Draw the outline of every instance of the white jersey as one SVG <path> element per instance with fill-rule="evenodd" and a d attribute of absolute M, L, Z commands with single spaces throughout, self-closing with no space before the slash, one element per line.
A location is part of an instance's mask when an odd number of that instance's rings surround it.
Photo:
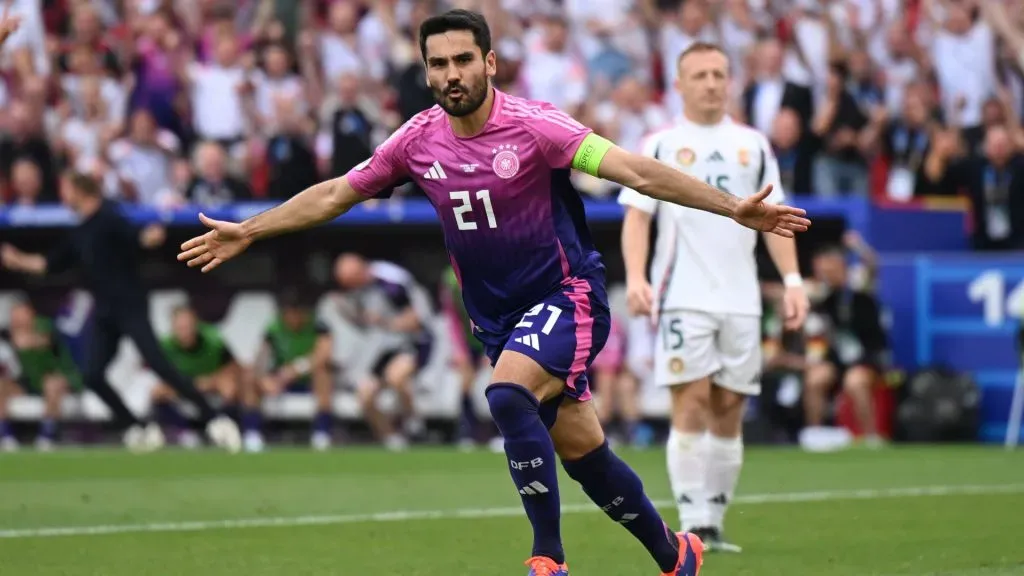
<path fill-rule="evenodd" d="M 762 310 L 755 255 L 757 232 L 742 226 L 726 217 L 657 200 L 624 187 L 618 202 L 657 216 L 657 233 L 651 269 L 651 279 L 655 292 L 657 311 L 690 310 L 720 314 L 760 315 Z M 736 123 L 727 117 L 717 125 L 699 125 L 686 120 L 652 134 L 645 140 L 642 154 L 659 160 L 709 184 L 741 198 L 753 195 L 769 183 L 775 187 L 766 202 L 777 203 L 784 199 L 777 162 L 766 137 L 751 127 Z"/>

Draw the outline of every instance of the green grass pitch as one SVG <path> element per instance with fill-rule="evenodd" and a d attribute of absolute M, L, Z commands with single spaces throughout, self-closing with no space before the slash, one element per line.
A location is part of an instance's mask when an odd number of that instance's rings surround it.
<path fill-rule="evenodd" d="M 0 574 L 24 576 L 300 576 L 304 575 L 483 576 L 526 575 L 522 564 L 529 552 L 529 529 L 501 455 L 429 449 L 395 455 L 367 448 L 340 448 L 326 454 L 280 449 L 254 456 L 171 451 L 141 457 L 105 450 L 0 455 Z M 926 576 L 1024 576 L 1024 454 L 983 447 L 922 447 L 812 455 L 785 449 L 749 449 L 739 494 L 727 520 L 728 536 L 746 548 L 742 556 L 707 555 L 702 576 Z M 595 510 L 574 483 L 562 476 L 563 530 L 569 565 L 574 576 L 657 576 L 657 569 L 629 534 Z M 621 452 L 638 471 L 672 525 L 676 523 L 660 450 Z"/>

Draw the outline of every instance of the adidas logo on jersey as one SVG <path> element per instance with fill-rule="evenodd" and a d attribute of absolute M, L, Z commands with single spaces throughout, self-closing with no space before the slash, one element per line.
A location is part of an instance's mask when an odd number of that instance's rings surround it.
<path fill-rule="evenodd" d="M 441 165 L 438 161 L 434 161 L 433 165 L 431 167 L 428 171 L 423 174 L 423 178 L 429 180 L 442 180 L 447 178 L 447 176 Z"/>
<path fill-rule="evenodd" d="M 537 334 L 528 334 L 514 339 L 514 342 L 528 346 L 534 349 L 539 351 L 539 340 Z"/>
<path fill-rule="evenodd" d="M 720 161 L 724 161 L 724 158 L 720 152 L 716 150 L 709 156 L 708 160 L 709 162 Z"/>

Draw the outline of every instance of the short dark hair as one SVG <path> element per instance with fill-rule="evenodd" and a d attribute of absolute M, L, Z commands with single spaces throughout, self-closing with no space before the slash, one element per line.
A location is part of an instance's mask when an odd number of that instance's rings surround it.
<path fill-rule="evenodd" d="M 722 47 L 716 43 L 701 41 L 696 41 L 679 54 L 676 64 L 678 68 L 686 57 L 692 54 L 710 52 L 717 52 L 725 55 L 728 60 L 728 55 Z"/>
<path fill-rule="evenodd" d="M 843 247 L 838 244 L 827 244 L 814 251 L 813 256 L 814 258 L 829 257 L 837 257 L 846 259 L 846 252 Z"/>
<path fill-rule="evenodd" d="M 486 56 L 491 50 L 491 32 L 485 18 L 479 13 L 461 9 L 454 9 L 427 19 L 421 24 L 419 31 L 419 41 L 421 52 L 421 56 L 426 62 L 426 43 L 428 37 L 453 31 L 468 31 L 472 33 L 475 43 L 479 46 L 482 56 Z"/>
<path fill-rule="evenodd" d="M 83 194 L 92 197 L 97 197 L 102 195 L 102 188 L 99 180 L 87 174 L 75 171 L 70 171 L 66 173 L 67 183 Z"/>

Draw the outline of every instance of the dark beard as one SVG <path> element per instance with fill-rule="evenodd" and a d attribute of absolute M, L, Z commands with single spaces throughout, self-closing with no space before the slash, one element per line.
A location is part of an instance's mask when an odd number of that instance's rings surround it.
<path fill-rule="evenodd" d="M 431 87 L 431 91 L 435 102 L 441 106 L 448 115 L 455 117 L 463 117 L 471 114 L 481 107 L 486 99 L 488 91 L 488 83 L 485 81 L 482 85 L 469 88 L 463 85 L 458 86 L 463 95 L 460 101 L 454 102 L 449 99 L 446 92 L 453 87 L 449 86 L 442 90 Z"/>

